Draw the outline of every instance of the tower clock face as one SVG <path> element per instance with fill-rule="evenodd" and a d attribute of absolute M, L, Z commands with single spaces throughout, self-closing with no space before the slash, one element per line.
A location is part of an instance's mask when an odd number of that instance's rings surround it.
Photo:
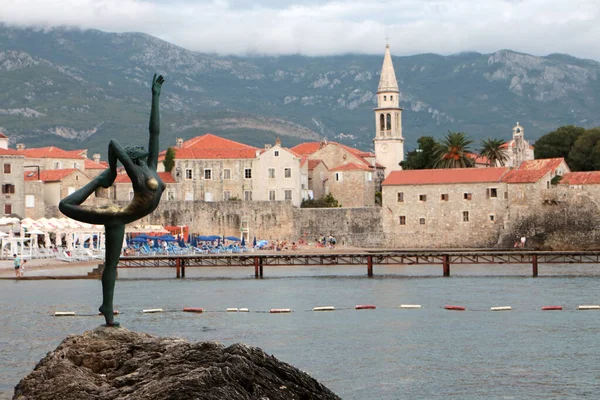
<path fill-rule="evenodd" d="M 388 147 L 387 144 L 383 144 L 380 148 L 383 153 L 386 153 L 388 151 Z"/>

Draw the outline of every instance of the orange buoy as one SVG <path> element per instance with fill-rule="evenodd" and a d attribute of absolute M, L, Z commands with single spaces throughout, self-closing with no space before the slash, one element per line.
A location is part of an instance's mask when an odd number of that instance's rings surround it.
<path fill-rule="evenodd" d="M 540 309 L 544 311 L 553 310 L 561 310 L 564 308 L 561 306 L 544 306 Z"/>
<path fill-rule="evenodd" d="M 376 309 L 376 305 L 371 305 L 365 304 L 367 305 L 356 305 L 355 308 L 356 310 L 369 309 Z"/>
<path fill-rule="evenodd" d="M 462 306 L 450 305 L 445 305 L 445 309 L 447 310 L 451 310 L 462 311 L 466 310 L 466 308 Z"/>
<path fill-rule="evenodd" d="M 182 311 L 185 312 L 199 313 L 203 313 L 203 308 L 183 308 Z"/>

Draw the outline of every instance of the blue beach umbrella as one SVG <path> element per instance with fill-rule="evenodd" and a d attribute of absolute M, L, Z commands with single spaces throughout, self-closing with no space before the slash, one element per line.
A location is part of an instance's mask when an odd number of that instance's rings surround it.
<path fill-rule="evenodd" d="M 244 237 L 242 237 L 241 244 L 242 247 L 245 246 L 245 241 Z"/>
<path fill-rule="evenodd" d="M 226 237 L 227 240 L 234 241 L 239 241 L 241 240 L 237 237 L 231 236 Z"/>
<path fill-rule="evenodd" d="M 198 241 L 197 237 L 195 236 L 194 235 L 191 239 L 191 243 L 190 243 L 192 247 L 197 247 L 198 243 L 197 241 Z"/>
<path fill-rule="evenodd" d="M 254 236 L 253 243 L 253 247 L 256 247 L 257 243 L 256 236 Z"/>
<path fill-rule="evenodd" d="M 154 243 L 153 247 L 156 248 L 160 248 L 158 241 L 158 238 L 156 238 L 154 239 Z"/>

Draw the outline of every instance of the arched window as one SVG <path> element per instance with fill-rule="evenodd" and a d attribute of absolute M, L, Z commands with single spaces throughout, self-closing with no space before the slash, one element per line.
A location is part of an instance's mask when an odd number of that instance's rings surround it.
<path fill-rule="evenodd" d="M 382 113 L 380 116 L 380 131 L 384 131 L 385 129 L 385 117 Z"/>
<path fill-rule="evenodd" d="M 390 101 L 393 101 L 393 95 L 390 96 Z"/>
<path fill-rule="evenodd" d="M 384 95 L 383 98 L 384 96 L 384 101 L 386 101 L 387 100 L 387 96 Z"/>
<path fill-rule="evenodd" d="M 391 118 L 391 114 L 388 113 L 386 116 L 387 122 L 386 126 L 386 130 L 390 131 L 391 129 L 391 125 L 392 123 Z"/>

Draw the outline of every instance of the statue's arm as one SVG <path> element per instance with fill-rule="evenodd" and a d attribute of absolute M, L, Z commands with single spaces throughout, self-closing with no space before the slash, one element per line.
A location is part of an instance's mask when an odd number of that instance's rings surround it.
<path fill-rule="evenodd" d="M 149 153 L 147 161 L 148 167 L 154 170 L 156 170 L 158 164 L 159 142 L 160 125 L 159 100 L 162 85 L 164 82 L 162 75 L 156 77 L 156 73 L 153 78 L 152 87 L 152 100 L 150 117 L 149 128 L 149 140 L 148 151 Z"/>
<path fill-rule="evenodd" d="M 125 150 L 115 139 L 110 141 L 108 149 L 108 160 L 110 172 L 113 181 L 117 174 L 117 161 L 121 162 L 131 179 L 136 172 L 135 165 Z"/>

